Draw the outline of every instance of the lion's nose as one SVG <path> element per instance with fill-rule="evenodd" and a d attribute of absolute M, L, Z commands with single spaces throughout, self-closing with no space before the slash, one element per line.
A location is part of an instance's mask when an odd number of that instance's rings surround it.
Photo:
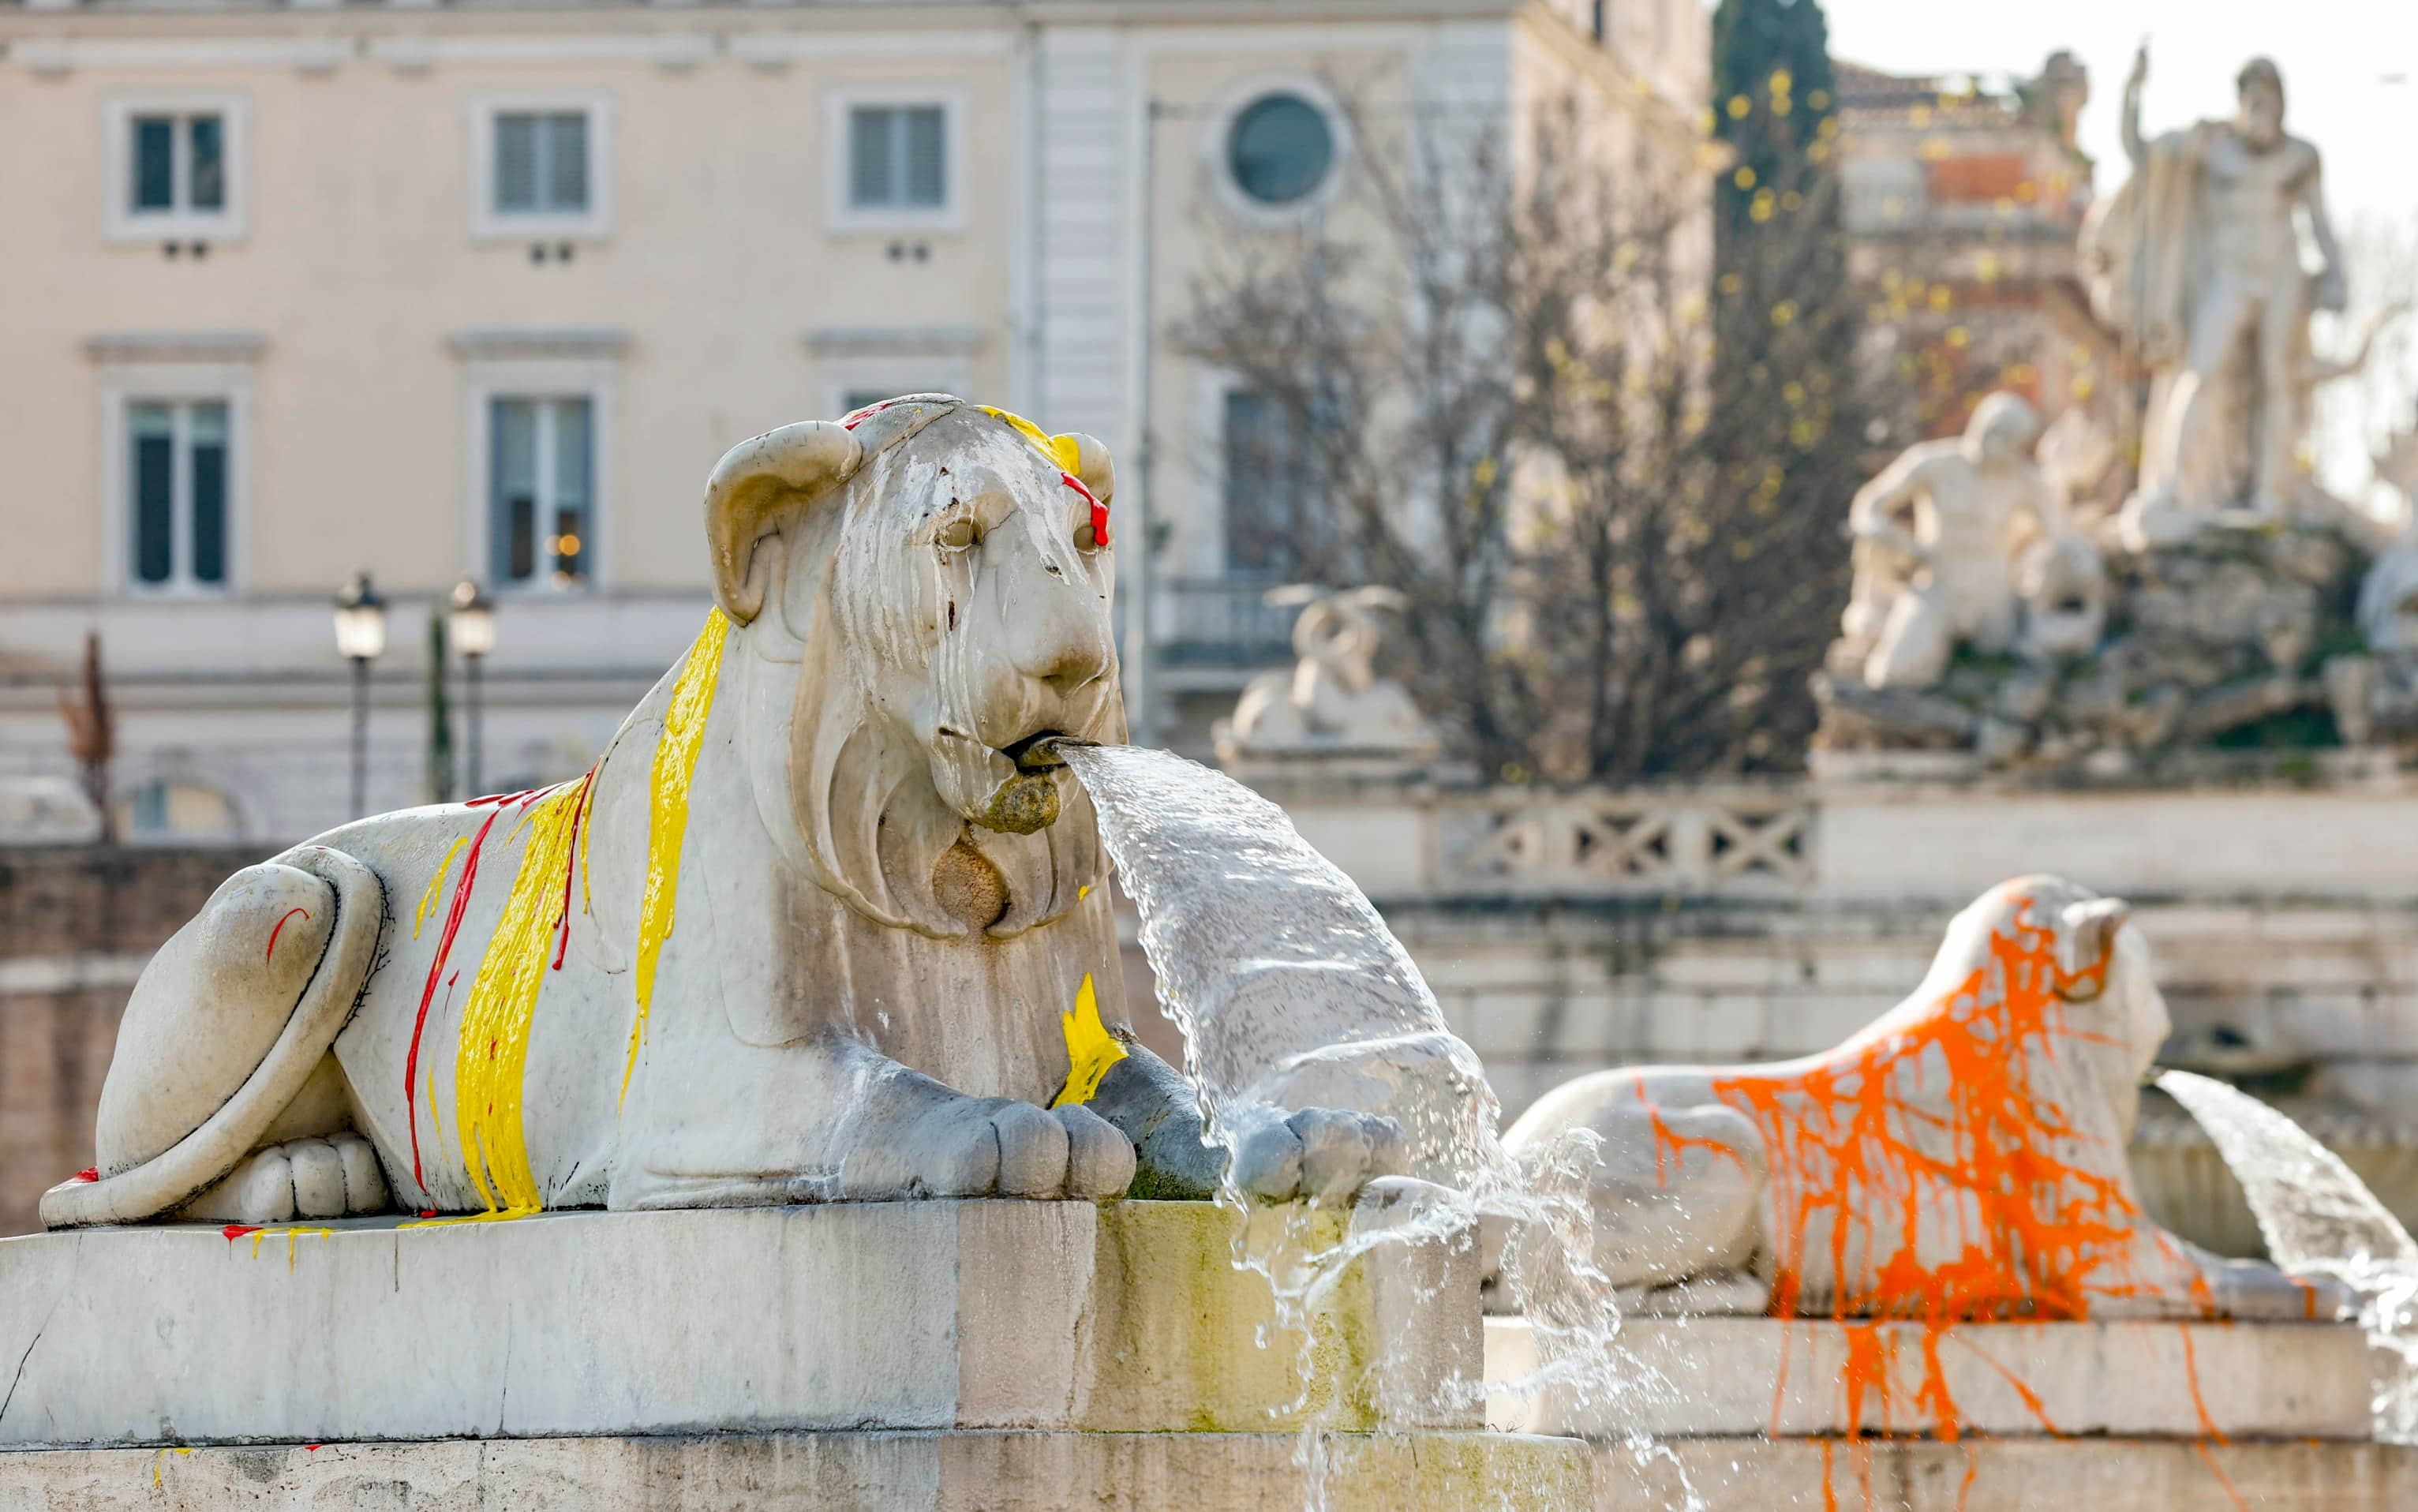
<path fill-rule="evenodd" d="M 1093 612 L 1094 603 L 1082 593 L 1060 588 L 1056 591 L 1030 594 L 1012 615 L 1014 663 L 1021 673 L 1050 687 L 1064 697 L 1106 676 L 1113 656 L 1107 631 L 1105 613 Z"/>

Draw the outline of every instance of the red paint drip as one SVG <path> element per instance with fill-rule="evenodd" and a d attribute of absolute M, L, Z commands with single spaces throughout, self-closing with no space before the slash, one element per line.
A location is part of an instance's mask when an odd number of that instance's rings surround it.
<path fill-rule="evenodd" d="M 482 796 L 466 801 L 464 807 L 473 807 L 494 805 L 499 806 L 523 797 L 531 790 L 516 790 L 512 792 Z"/>
<path fill-rule="evenodd" d="M 76 1182 L 88 1184 L 97 1182 L 100 1179 L 97 1168 L 86 1168 L 76 1172 L 73 1178 Z"/>
<path fill-rule="evenodd" d="M 406 1066 L 405 1082 L 415 1182 L 425 1192 L 417 1131 L 416 1102 L 417 1063 L 429 1006 L 463 920 L 475 878 L 483 842 L 501 808 L 498 799 L 468 848 L 451 903 L 435 958 L 432 962 L 417 1016 Z"/>
<path fill-rule="evenodd" d="M 265 964 L 273 955 L 274 947 L 284 923 L 297 914 L 302 915 L 307 921 L 311 916 L 307 909 L 298 907 L 290 909 L 277 921 L 271 931 L 264 955 Z"/>
<path fill-rule="evenodd" d="M 306 1452 L 314 1452 L 321 1448 L 323 1444 L 316 1443 L 303 1444 Z"/>
<path fill-rule="evenodd" d="M 592 766 L 583 779 L 570 821 L 571 827 L 567 848 L 561 909 L 557 922 L 559 939 L 551 969 L 558 971 L 563 968 L 569 935 L 572 889 L 575 872 L 581 819 L 586 801 L 597 770 Z"/>
<path fill-rule="evenodd" d="M 1095 546 L 1103 548 L 1110 546 L 1109 507 L 1101 501 L 1073 474 L 1062 472 L 1062 481 L 1089 502 Z"/>
<path fill-rule="evenodd" d="M 238 1239 L 260 1231 L 259 1226 L 252 1226 L 231 1223 L 223 1228 L 222 1231 L 223 1237 L 231 1243 Z"/>
<path fill-rule="evenodd" d="M 439 1215 L 438 1210 L 431 1208 L 419 1210 L 417 1215 L 422 1219 L 431 1219 Z"/>
<path fill-rule="evenodd" d="M 892 400 L 863 407 L 849 413 L 842 421 L 843 429 L 851 431 L 864 420 L 895 405 L 899 401 Z"/>

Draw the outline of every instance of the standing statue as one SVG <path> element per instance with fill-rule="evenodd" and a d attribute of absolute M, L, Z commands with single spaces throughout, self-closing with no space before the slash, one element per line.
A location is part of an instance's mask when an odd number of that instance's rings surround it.
<path fill-rule="evenodd" d="M 2319 150 L 2284 131 L 2285 93 L 2273 62 L 2256 58 L 2237 75 L 2239 110 L 2230 121 L 2207 121 L 2149 141 L 2142 136 L 2138 111 L 2149 61 L 2145 43 L 2126 82 L 2121 130 L 2134 174 L 2113 198 L 2095 208 L 2083 235 L 2094 307 L 2151 371 L 2139 481 L 2122 517 L 2125 539 L 2135 549 L 2179 540 L 2227 512 L 2241 510 L 2256 520 L 2282 519 L 2295 491 L 2297 455 L 2307 427 L 2305 395 L 2314 382 L 2307 325 L 2312 308 L 2339 313 L 2347 300 L 2342 258 L 2323 203 Z M 2298 221 L 2303 212 L 2324 266 L 2314 277 L 2303 271 Z"/>
<path fill-rule="evenodd" d="M 2026 454 L 2039 427 L 2031 407 L 2011 393 L 1997 392 L 1981 401 L 1961 437 L 1917 443 L 1858 493 L 1850 511 L 1850 530 L 1855 539 L 1855 583 L 1841 648 L 1867 688 L 1921 690 L 1939 683 L 1959 644 L 1994 655 L 2025 648 L 2027 586 L 2060 605 L 2095 599 L 2096 557 L 2075 551 L 2058 491 Z M 2070 649 L 2073 629 L 2061 617 L 2047 651 Z M 2052 555 L 2037 564 L 2025 559 L 2045 549 Z"/>

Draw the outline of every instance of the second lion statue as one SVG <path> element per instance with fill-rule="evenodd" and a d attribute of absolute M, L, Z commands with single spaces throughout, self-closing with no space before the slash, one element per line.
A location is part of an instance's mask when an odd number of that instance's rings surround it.
<path fill-rule="evenodd" d="M 1186 1081 L 1124 1031 L 1118 948 L 1091 802 L 1047 746 L 1050 737 L 1113 742 L 1125 733 L 1110 626 L 1112 467 L 1104 447 L 948 396 L 924 394 L 768 433 L 729 451 L 708 481 L 704 521 L 716 603 L 702 632 L 583 776 L 549 788 L 388 814 L 345 826 L 233 877 L 146 967 L 128 1005 L 99 1105 L 95 1168 L 44 1194 L 40 1214 L 54 1228 L 174 1216 L 256 1224 L 400 1208 L 432 1214 L 962 1196 L 1204 1195 L 1221 1174 Z M 1401 1166 L 1400 1129 L 1373 1115 L 1306 1109 L 1238 1156 L 1237 1184 L 1267 1199 L 1344 1194 Z"/>

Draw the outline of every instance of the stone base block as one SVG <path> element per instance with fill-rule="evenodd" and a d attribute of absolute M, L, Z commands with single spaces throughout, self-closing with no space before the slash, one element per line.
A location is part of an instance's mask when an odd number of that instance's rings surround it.
<path fill-rule="evenodd" d="M 1341 1396 L 1301 1402 L 1303 1336 L 1276 1328 L 1266 1282 L 1232 1267 L 1235 1215 L 1207 1203 L 932 1202 L 539 1216 L 417 1227 L 386 1220 L 238 1233 L 194 1226 L 89 1230 L 0 1239 L 0 1369 L 15 1362 L 16 1384 L 0 1406 L 0 1446 L 104 1446 L 844 1429 L 1284 1430 L 1310 1417 L 1340 1431 L 1387 1425 L 1475 1429 L 1481 1420 L 1472 1389 L 1482 1365 L 1476 1245 L 1378 1246 L 1325 1297 L 1306 1346 Z M 1340 1214 L 1318 1217 L 1326 1243 L 1341 1236 Z M 1388 1221 L 1370 1205 L 1351 1222 Z"/>
<path fill-rule="evenodd" d="M 1916 1441 L 1716 1439 L 1672 1440 L 1641 1456 L 1611 1443 L 1597 1448 L 1596 1512 L 1663 1512 L 1688 1504 L 1691 1491 L 1702 1512 L 2404 1512 L 2418 1505 L 2418 1449 L 2370 1443 L 2297 1442 L 2207 1443 L 2127 1439 Z"/>
<path fill-rule="evenodd" d="M 1417 1507 L 1423 1512 L 1581 1512 L 1591 1505 L 1590 1452 L 1579 1443 L 1471 1431 L 1386 1437 L 1347 1434 L 1325 1440 L 1323 1470 L 1295 1461 L 1300 1439 L 1284 1433 L 825 1432 L 821 1433 L 673 1438 L 541 1439 L 166 1449 L 54 1450 L 0 1453 L 0 1504 L 89 1512 L 237 1512 L 268 1507 L 390 1507 L 430 1512 L 708 1512 L 806 1507 L 818 1512 L 1295 1512 L 1308 1502 L 1313 1474 L 1332 1512 Z"/>
<path fill-rule="evenodd" d="M 1759 1434 L 1783 1439 L 1868 1434 L 1912 1438 L 1961 1431 L 2002 1437 L 2101 1435 L 2181 1439 L 2275 1438 L 2364 1440 L 2372 1433 L 2366 1345 L 2355 1325 L 2150 1322 L 1978 1323 L 1934 1329 L 1921 1324 L 1706 1317 L 1682 1320 L 1630 1320 L 1619 1333 L 1627 1388 L 1606 1400 L 1582 1400 L 1557 1390 L 1490 1398 L 1488 1419 L 1499 1428 L 1602 1439 L 1641 1431 L 1659 1438 Z M 1512 1382 L 1535 1372 L 1535 1351 L 1524 1321 L 1490 1318 L 1485 1328 L 1489 1383 Z"/>

